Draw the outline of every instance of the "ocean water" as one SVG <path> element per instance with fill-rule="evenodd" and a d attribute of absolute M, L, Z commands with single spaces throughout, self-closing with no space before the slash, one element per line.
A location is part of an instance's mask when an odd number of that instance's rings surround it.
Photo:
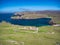
<path fill-rule="evenodd" d="M 0 16 L 0 22 L 5 21 L 15 25 L 19 25 L 28 26 L 41 26 L 50 25 L 49 22 L 51 19 L 52 18 L 43 18 L 31 19 L 11 19 L 11 16 L 15 15 L 12 13 L 1 13 Z"/>

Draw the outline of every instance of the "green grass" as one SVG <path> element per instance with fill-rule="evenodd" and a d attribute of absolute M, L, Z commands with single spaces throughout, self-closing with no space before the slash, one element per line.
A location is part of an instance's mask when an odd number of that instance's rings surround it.
<path fill-rule="evenodd" d="M 1 23 L 0 24 L 0 45 L 23 45 L 22 41 L 23 43 L 24 41 L 24 45 L 56 45 L 57 42 L 60 43 L 60 27 L 48 26 L 44 26 L 38 27 L 39 29 L 38 33 L 34 33 L 32 32 L 36 32 L 31 30 L 24 30 L 19 28 L 23 27 L 25 26 L 13 25 L 9 23 L 3 22 Z M 11 42 L 11 41 L 15 41 L 16 42 Z M 54 32 L 54 34 L 51 33 Z M 28 27 L 27 25 L 26 27 Z M 18 31 L 15 31 L 16 30 Z M 30 32 L 31 32 L 31 33 L 30 34 Z"/>

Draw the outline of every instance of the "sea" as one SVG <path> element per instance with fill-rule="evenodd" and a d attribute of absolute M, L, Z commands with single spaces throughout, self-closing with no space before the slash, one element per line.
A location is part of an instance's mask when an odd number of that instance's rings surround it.
<path fill-rule="evenodd" d="M 43 18 L 31 19 L 11 19 L 11 17 L 15 14 L 13 13 L 0 13 L 0 23 L 3 21 L 5 21 L 12 24 L 16 25 L 29 26 L 43 26 L 50 25 L 49 22 L 51 19 L 52 18 Z"/>

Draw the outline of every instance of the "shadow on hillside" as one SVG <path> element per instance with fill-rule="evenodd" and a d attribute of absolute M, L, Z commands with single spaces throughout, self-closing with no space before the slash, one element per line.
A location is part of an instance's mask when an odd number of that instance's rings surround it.
<path fill-rule="evenodd" d="M 11 19 L 12 14 L 1 14 L 0 17 L 0 22 L 5 21 L 10 23 L 16 25 L 29 26 L 38 26 L 36 27 L 40 26 L 43 26 L 50 25 L 49 22 L 51 19 L 52 18 L 43 18 L 31 19 Z"/>

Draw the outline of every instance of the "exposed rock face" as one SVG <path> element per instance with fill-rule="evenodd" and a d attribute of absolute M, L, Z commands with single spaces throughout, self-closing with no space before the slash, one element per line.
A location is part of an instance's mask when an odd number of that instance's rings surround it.
<path fill-rule="evenodd" d="M 49 22 L 50 25 L 54 25 L 55 24 L 52 20 L 50 21 Z"/>
<path fill-rule="evenodd" d="M 14 14 L 11 18 L 12 19 L 22 19 L 24 14 L 23 14 L 19 12 L 15 13 Z"/>

